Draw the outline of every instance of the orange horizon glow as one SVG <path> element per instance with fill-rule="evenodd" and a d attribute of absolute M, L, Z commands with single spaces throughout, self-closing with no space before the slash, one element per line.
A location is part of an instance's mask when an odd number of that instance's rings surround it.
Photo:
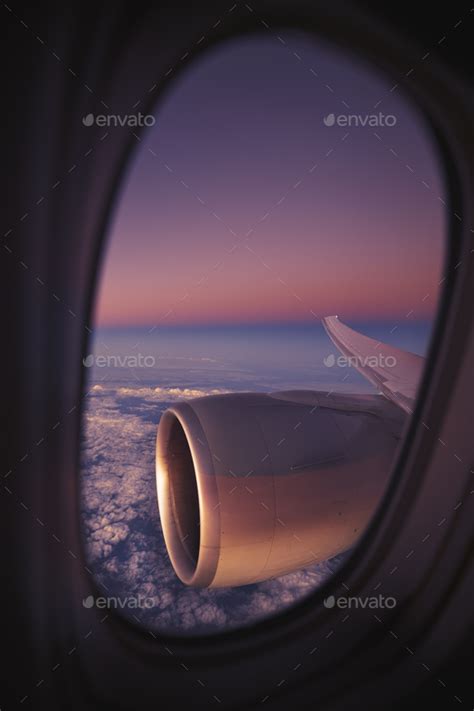
<path fill-rule="evenodd" d="M 245 264 L 245 279 L 241 276 L 243 270 L 229 266 L 207 283 L 200 283 L 198 278 L 175 278 L 166 274 L 160 275 L 160 286 L 145 264 L 141 264 L 143 279 L 134 281 L 128 290 L 126 279 L 109 282 L 97 302 L 95 321 L 99 327 L 160 324 L 181 325 L 227 325 L 247 323 L 300 323 L 337 313 L 353 320 L 388 320 L 409 317 L 413 320 L 431 318 L 436 310 L 439 275 L 436 260 L 420 269 L 415 254 L 403 271 L 403 291 L 400 290 L 399 260 L 394 259 L 392 268 L 383 270 L 355 264 L 356 255 L 344 265 L 335 263 L 333 270 L 334 278 L 316 265 L 313 279 L 309 278 L 307 264 L 304 270 L 305 280 L 297 278 L 297 267 L 278 263 L 278 271 L 268 271 L 257 261 Z M 185 287 L 186 282 L 191 284 L 190 289 Z"/>

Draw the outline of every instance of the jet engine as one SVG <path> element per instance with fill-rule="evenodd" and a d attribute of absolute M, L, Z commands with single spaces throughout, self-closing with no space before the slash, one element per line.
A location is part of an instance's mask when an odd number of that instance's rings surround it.
<path fill-rule="evenodd" d="M 352 546 L 368 523 L 384 491 L 404 422 L 404 415 L 395 405 L 378 395 L 351 395 L 308 391 L 290 391 L 270 394 L 242 393 L 204 397 L 178 403 L 164 413 L 158 427 L 156 459 L 158 502 L 165 543 L 174 570 L 184 584 L 200 587 L 240 586 L 282 575 L 330 558 Z"/>

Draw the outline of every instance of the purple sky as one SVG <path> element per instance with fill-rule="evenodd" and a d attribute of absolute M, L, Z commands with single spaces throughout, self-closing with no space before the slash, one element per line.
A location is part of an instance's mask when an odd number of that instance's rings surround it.
<path fill-rule="evenodd" d="M 156 111 L 157 120 L 137 148 L 119 199 L 108 240 L 96 306 L 97 325 L 181 324 L 303 321 L 334 313 L 350 319 L 386 319 L 404 317 L 411 310 L 415 319 L 433 315 L 442 267 L 445 220 L 441 199 L 444 195 L 438 158 L 423 121 L 399 89 L 389 92 L 393 84 L 364 63 L 303 35 L 282 32 L 286 45 L 269 33 L 228 43 L 203 55 L 181 75 Z M 397 116 L 395 127 L 326 127 L 322 121 L 325 114 L 369 114 L 381 112 Z"/>

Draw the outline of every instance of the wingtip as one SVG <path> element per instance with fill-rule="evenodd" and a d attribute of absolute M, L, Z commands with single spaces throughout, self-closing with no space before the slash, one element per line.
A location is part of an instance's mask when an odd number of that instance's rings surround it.
<path fill-rule="evenodd" d="M 324 317 L 321 320 L 323 325 L 326 327 L 335 319 L 338 320 L 338 315 L 332 315 Z"/>

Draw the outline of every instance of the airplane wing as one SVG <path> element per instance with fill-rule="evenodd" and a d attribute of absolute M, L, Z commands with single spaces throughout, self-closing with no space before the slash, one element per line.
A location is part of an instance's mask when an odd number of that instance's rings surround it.
<path fill-rule="evenodd" d="M 417 388 L 425 361 L 423 357 L 399 349 L 363 335 L 350 328 L 340 321 L 337 316 L 330 316 L 322 319 L 323 326 L 334 344 L 356 369 L 362 374 L 389 400 L 397 405 L 406 412 L 411 413 L 415 402 Z"/>

